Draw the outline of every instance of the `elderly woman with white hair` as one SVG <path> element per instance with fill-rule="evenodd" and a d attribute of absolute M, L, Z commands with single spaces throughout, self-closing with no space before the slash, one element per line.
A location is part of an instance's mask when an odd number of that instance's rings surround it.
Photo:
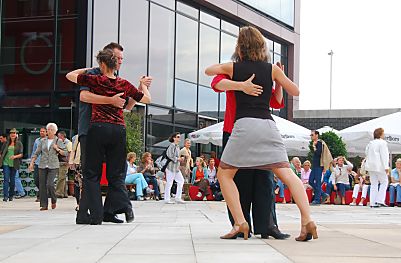
<path fill-rule="evenodd" d="M 59 166 L 59 155 L 66 156 L 68 155 L 68 153 L 63 142 L 57 138 L 56 133 L 58 129 L 57 125 L 54 123 L 48 123 L 46 127 L 47 131 L 47 137 L 41 139 L 37 148 L 33 155 L 29 166 L 29 170 L 32 171 L 34 170 L 34 165 L 35 161 L 39 155 L 41 156 L 40 161 L 38 166 L 39 170 L 39 185 L 40 207 L 40 211 L 48 210 L 48 198 L 51 197 L 51 208 L 55 209 L 57 200 L 55 192 L 54 180 L 58 174 Z"/>

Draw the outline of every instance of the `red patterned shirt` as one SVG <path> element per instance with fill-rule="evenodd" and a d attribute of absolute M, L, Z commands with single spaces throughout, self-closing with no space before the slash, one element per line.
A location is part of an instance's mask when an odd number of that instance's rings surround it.
<path fill-rule="evenodd" d="M 94 75 L 80 74 L 77 79 L 77 83 L 81 86 L 86 86 L 90 88 L 90 91 L 96 94 L 109 97 L 113 96 L 119 93 L 125 93 L 120 97 L 126 99 L 124 98 L 130 97 L 139 102 L 142 98 L 145 95 L 141 92 L 134 86 L 126 80 L 118 77 L 115 79 L 111 79 L 104 75 Z M 123 114 L 123 109 L 112 106 L 114 105 L 100 104 L 92 104 L 92 110 L 91 123 L 102 122 L 115 124 L 120 125 L 125 125 Z"/>

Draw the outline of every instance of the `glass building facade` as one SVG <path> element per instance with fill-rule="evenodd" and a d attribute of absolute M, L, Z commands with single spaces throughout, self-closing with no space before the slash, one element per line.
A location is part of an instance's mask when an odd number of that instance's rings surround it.
<path fill-rule="evenodd" d="M 134 110 L 144 116 L 145 149 L 158 154 L 168 145 L 167 138 L 173 132 L 179 132 L 186 135 L 193 131 L 213 124 L 223 120 L 225 107 L 225 94 L 215 93 L 210 87 L 211 78 L 203 73 L 206 66 L 216 63 L 230 61 L 240 27 L 249 23 L 224 10 L 224 4 L 211 5 L 208 1 L 142 0 L 91 0 L 87 1 L 69 0 L 35 0 L 27 1 L 3 0 L 2 5 L 0 93 L 0 128 L 4 131 L 9 128 L 14 127 L 25 129 L 28 138 L 31 130 L 52 121 L 71 134 L 76 134 L 78 93 L 75 86 L 65 80 L 65 73 L 77 67 L 97 66 L 94 57 L 103 46 L 112 41 L 120 43 L 124 48 L 124 61 L 119 74 L 136 85 L 142 75 L 149 75 L 153 77 L 151 90 L 152 102 L 149 106 L 137 105 Z M 291 64 L 294 43 L 275 35 L 261 27 L 269 47 L 272 62 L 280 61 L 288 69 Z M 210 145 L 198 145 L 197 152 L 207 152 L 217 149 Z M 280 115 L 286 117 L 287 109 L 280 110 Z M 264 10 L 260 10 L 267 19 L 270 14 Z M 242 1 L 231 1 L 243 7 Z"/>

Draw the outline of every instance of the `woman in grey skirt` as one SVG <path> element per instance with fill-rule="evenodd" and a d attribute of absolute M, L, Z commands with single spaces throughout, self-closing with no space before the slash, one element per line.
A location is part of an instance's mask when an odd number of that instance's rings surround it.
<path fill-rule="evenodd" d="M 226 74 L 236 81 L 245 81 L 254 74 L 255 76 L 253 83 L 263 87 L 260 95 L 251 96 L 239 91 L 235 91 L 236 103 L 236 121 L 230 138 L 223 153 L 217 176 L 221 186 L 222 192 L 235 221 L 234 229 L 220 238 L 227 239 L 236 238 L 240 233 L 244 233 L 244 239 L 248 239 L 249 227 L 241 210 L 238 191 L 233 179 L 238 168 L 246 168 L 272 170 L 291 191 L 301 213 L 301 232 L 296 241 L 306 241 L 318 237 L 315 223 L 311 220 L 308 200 L 301 182 L 291 169 L 289 164 L 286 150 L 283 141 L 269 110 L 269 103 L 272 92 L 273 81 L 278 82 L 290 95 L 299 96 L 299 90 L 297 85 L 287 78 L 280 68 L 267 62 L 267 50 L 265 41 L 262 34 L 254 27 L 244 27 L 240 30 L 233 58 L 235 62 L 213 65 L 207 68 L 205 73 L 210 76 L 221 74 Z"/>

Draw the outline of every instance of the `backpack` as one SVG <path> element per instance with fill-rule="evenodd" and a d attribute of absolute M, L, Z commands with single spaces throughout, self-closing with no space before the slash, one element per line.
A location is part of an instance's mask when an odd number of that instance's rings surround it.
<path fill-rule="evenodd" d="M 168 158 L 167 153 L 168 148 L 163 151 L 162 155 L 159 156 L 155 161 L 156 166 L 161 170 L 159 171 L 165 172 L 166 169 L 171 160 L 171 159 Z"/>

